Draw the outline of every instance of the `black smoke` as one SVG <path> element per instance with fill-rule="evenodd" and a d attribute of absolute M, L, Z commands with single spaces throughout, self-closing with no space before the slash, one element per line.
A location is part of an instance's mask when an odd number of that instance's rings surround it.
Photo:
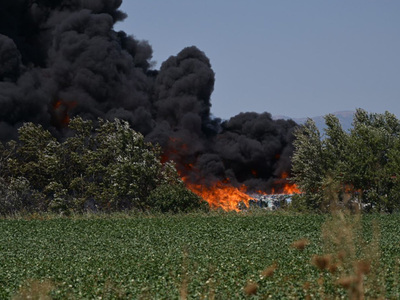
<path fill-rule="evenodd" d="M 5 141 L 17 138 L 17 129 L 25 122 L 34 122 L 42 125 L 60 138 L 66 133 L 68 118 L 79 115 L 87 119 L 105 118 L 110 119 L 119 118 L 128 120 L 134 129 L 142 133 L 148 141 L 160 144 L 168 158 L 175 160 L 181 173 L 195 181 L 203 180 L 207 182 L 227 178 L 234 184 L 244 183 L 253 189 L 267 189 L 274 179 L 284 172 L 290 171 L 290 155 L 292 151 L 292 131 L 296 125 L 293 121 L 273 120 L 269 113 L 242 113 L 225 122 L 210 115 L 211 99 L 215 81 L 215 75 L 205 54 L 194 46 L 183 49 L 178 55 L 168 58 L 158 71 L 152 68 L 152 47 L 145 41 L 140 41 L 122 31 L 114 31 L 114 24 L 125 19 L 126 15 L 119 10 L 122 0 L 20 0 L 8 1 L 0 0 L 0 140 Z"/>

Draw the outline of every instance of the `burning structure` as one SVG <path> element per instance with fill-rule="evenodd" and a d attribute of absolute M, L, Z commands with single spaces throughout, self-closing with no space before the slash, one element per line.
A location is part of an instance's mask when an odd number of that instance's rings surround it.
<path fill-rule="evenodd" d="M 273 120 L 269 113 L 241 113 L 224 122 L 210 114 L 212 92 L 214 87 L 215 75 L 205 54 L 194 46 L 188 47 L 165 61 L 159 70 L 152 69 L 152 49 L 148 42 L 138 40 L 122 31 L 117 32 L 113 28 L 115 23 L 123 20 L 127 16 L 119 10 L 122 0 L 18 0 L 0 2 L 0 140 L 5 141 L 16 138 L 17 130 L 25 121 L 41 124 L 61 139 L 68 134 L 68 124 L 70 117 L 78 115 L 84 118 L 95 120 L 99 118 L 110 119 L 119 118 L 129 121 L 133 129 L 142 133 L 148 141 L 159 144 L 164 151 L 164 160 L 174 160 L 177 168 L 188 187 L 208 201 L 211 206 L 234 209 L 240 201 L 248 202 L 251 198 L 248 194 L 258 191 L 265 193 L 284 193 L 284 187 L 278 183 L 290 170 L 290 156 L 292 152 L 292 131 L 296 125 L 294 121 Z"/>

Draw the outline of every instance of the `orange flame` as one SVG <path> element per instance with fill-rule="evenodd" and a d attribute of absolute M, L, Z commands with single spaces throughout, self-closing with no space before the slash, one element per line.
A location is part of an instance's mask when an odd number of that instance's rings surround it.
<path fill-rule="evenodd" d="M 57 100 L 53 105 L 54 109 L 58 109 L 62 104 L 62 101 L 61 100 Z"/>
<path fill-rule="evenodd" d="M 248 207 L 249 200 L 254 199 L 245 193 L 247 189 L 243 184 L 239 189 L 229 184 L 228 180 L 222 181 L 218 181 L 211 185 L 213 186 L 205 186 L 198 184 L 189 183 L 188 181 L 184 180 L 186 185 L 189 189 L 207 202 L 213 209 L 221 208 L 226 211 L 239 211 L 239 204 L 243 203 Z"/>
<path fill-rule="evenodd" d="M 242 203 L 248 207 L 250 200 L 255 200 L 254 197 L 247 195 L 247 187 L 243 184 L 239 189 L 231 185 L 228 180 L 218 181 L 209 186 L 203 186 L 205 185 L 191 183 L 186 177 L 182 177 L 183 180 L 188 188 L 208 203 L 213 209 L 221 208 L 226 211 L 240 211 L 239 205 Z M 283 173 L 277 185 L 281 187 L 278 193 L 273 187 L 271 190 L 271 194 L 284 194 L 289 195 L 302 193 L 295 184 L 287 183 L 288 173 Z M 256 193 L 260 195 L 267 195 L 267 193 L 263 191 L 257 191 Z"/>
<path fill-rule="evenodd" d="M 301 192 L 297 187 L 295 184 L 286 184 L 283 189 L 283 192 L 280 194 L 300 194 Z"/>
<path fill-rule="evenodd" d="M 53 107 L 57 123 L 63 126 L 67 126 L 69 124 L 70 120 L 69 111 L 74 108 L 77 104 L 76 101 L 73 101 L 67 102 L 60 99 L 53 103 Z"/>
<path fill-rule="evenodd" d="M 193 177 L 190 181 L 188 174 L 192 175 L 197 173 L 194 165 L 190 162 L 183 159 L 188 148 L 186 144 L 178 138 L 170 137 L 168 146 L 161 158 L 161 162 L 167 162 L 169 159 L 176 160 L 178 172 L 182 178 L 187 188 L 207 202 L 213 209 L 221 208 L 226 211 L 240 211 L 239 205 L 242 203 L 248 207 L 250 200 L 255 200 L 254 197 L 247 194 L 247 187 L 244 185 L 238 188 L 233 186 L 228 179 L 217 181 L 209 185 L 202 185 L 196 179 L 194 184 L 193 181 Z M 274 186 L 271 190 L 271 194 L 291 194 L 300 193 L 300 190 L 296 186 L 288 181 L 288 173 L 283 173 L 281 178 L 277 179 Z M 251 170 L 251 172 L 254 177 L 258 177 L 257 170 Z M 257 191 L 256 194 L 262 195 L 266 195 L 267 193 L 263 191 Z"/>
<path fill-rule="evenodd" d="M 281 187 L 281 191 L 277 192 L 280 194 L 287 194 L 285 195 L 294 194 L 300 194 L 301 192 L 295 184 L 289 182 L 288 179 L 288 173 L 284 172 L 283 172 L 280 179 L 277 180 L 276 185 Z M 275 194 L 275 190 L 274 187 L 272 190 L 272 194 Z"/>
<path fill-rule="evenodd" d="M 170 160 L 174 160 L 178 165 L 182 160 L 182 157 L 187 151 L 189 147 L 181 139 L 174 137 L 169 137 L 169 140 L 167 145 L 161 157 L 161 162 L 164 163 Z M 183 168 L 180 169 L 182 170 L 177 170 L 180 172 L 184 172 Z"/>

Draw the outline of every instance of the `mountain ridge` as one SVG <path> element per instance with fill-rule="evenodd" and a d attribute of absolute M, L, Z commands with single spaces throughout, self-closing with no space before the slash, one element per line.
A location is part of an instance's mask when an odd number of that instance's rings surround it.
<path fill-rule="evenodd" d="M 320 131 L 322 133 L 324 128 L 326 127 L 325 123 L 324 116 L 305 117 L 299 118 L 294 118 L 282 115 L 277 115 L 272 117 L 275 120 L 282 119 L 287 120 L 291 119 L 292 120 L 299 124 L 304 124 L 308 118 L 313 119 L 316 124 L 317 127 Z M 333 112 L 332 114 L 336 116 L 339 120 L 342 126 L 342 127 L 345 131 L 349 131 L 352 126 L 353 119 L 355 111 L 349 111 L 345 110 L 347 111 L 341 111 Z"/>

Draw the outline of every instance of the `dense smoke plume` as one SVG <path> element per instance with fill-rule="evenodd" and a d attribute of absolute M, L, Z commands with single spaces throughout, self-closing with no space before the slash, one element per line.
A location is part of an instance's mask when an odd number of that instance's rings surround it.
<path fill-rule="evenodd" d="M 139 41 L 123 32 L 116 32 L 113 28 L 115 23 L 124 19 L 126 15 L 119 10 L 122 0 L 16 0 L 0 2 L 0 140 L 5 141 L 17 138 L 17 128 L 24 122 L 34 122 L 42 125 L 60 138 L 66 133 L 69 118 L 78 115 L 95 121 L 98 117 L 109 119 L 119 118 L 128 120 L 134 129 L 141 132 L 148 141 L 159 143 L 164 150 L 166 158 L 175 160 L 181 174 L 197 182 L 201 180 L 207 182 L 219 179 L 229 179 L 233 184 L 244 183 L 252 189 L 268 190 L 268 184 L 290 169 L 290 162 L 292 131 L 296 124 L 291 121 L 273 121 L 270 114 L 242 113 L 225 122 L 210 115 L 210 98 L 214 87 L 215 75 L 205 54 L 194 46 L 183 49 L 180 53 L 167 59 L 158 70 L 152 69 L 152 47 L 145 41 Z"/>

